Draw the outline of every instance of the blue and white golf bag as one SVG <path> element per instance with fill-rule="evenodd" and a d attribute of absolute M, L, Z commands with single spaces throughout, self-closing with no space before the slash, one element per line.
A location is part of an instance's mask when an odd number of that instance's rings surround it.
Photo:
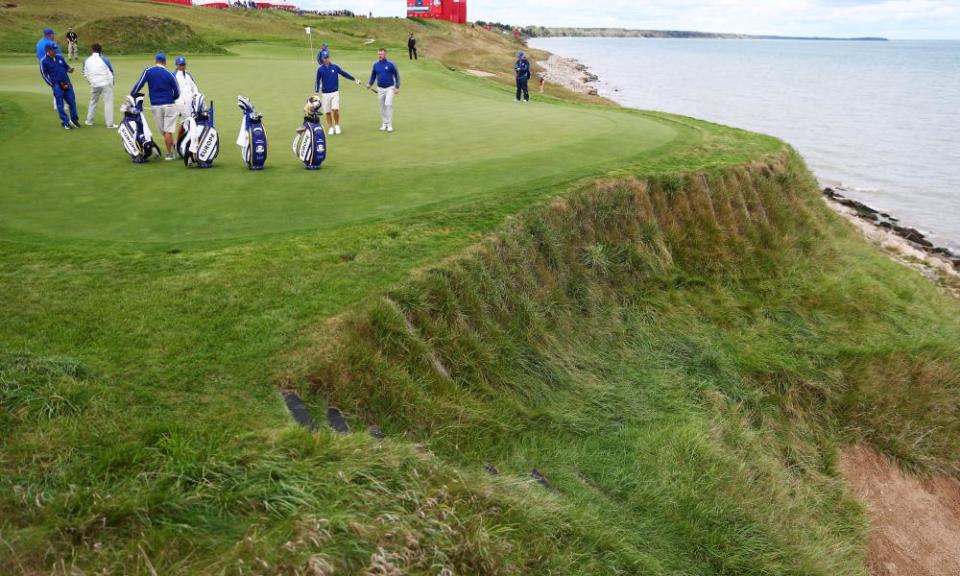
<path fill-rule="evenodd" d="M 244 96 L 238 96 L 238 106 L 243 114 L 239 133 L 236 143 L 240 146 L 243 159 L 250 170 L 263 170 L 267 157 L 267 138 L 262 120 L 262 115 L 256 111 L 252 102 Z"/>
<path fill-rule="evenodd" d="M 177 149 L 186 166 L 194 165 L 200 168 L 210 168 L 219 152 L 219 135 L 214 126 L 214 114 L 213 103 L 211 102 L 209 109 L 205 107 L 203 94 L 194 94 L 191 104 L 191 117 L 184 121 L 177 144 Z"/>
<path fill-rule="evenodd" d="M 327 152 L 325 131 L 320 119 L 321 100 L 315 96 L 311 96 L 307 101 L 304 110 L 304 122 L 297 130 L 293 143 L 293 151 L 302 162 L 308 170 L 319 170 L 326 157 Z"/>
<path fill-rule="evenodd" d="M 134 163 L 146 163 L 154 152 L 158 157 L 162 155 L 161 151 L 152 138 L 152 134 L 143 114 L 143 105 L 144 95 L 140 93 L 133 95 L 129 95 L 121 106 L 121 111 L 124 115 L 118 130 L 124 148 Z"/>

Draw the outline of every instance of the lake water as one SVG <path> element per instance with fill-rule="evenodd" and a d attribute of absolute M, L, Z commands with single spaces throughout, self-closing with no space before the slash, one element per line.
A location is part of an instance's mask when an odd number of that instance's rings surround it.
<path fill-rule="evenodd" d="M 930 234 L 934 242 L 960 250 L 960 41 L 841 42 L 837 41 L 709 40 L 571 38 L 534 39 L 531 44 L 560 55 L 577 58 L 601 78 L 597 85 L 601 94 L 631 107 L 672 112 L 774 135 L 798 148 L 823 184 L 844 184 L 857 190 L 850 195 Z"/>

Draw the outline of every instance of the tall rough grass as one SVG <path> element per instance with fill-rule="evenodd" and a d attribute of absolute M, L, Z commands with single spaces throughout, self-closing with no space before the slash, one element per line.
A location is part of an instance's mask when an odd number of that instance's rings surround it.
<path fill-rule="evenodd" d="M 536 466 L 557 481 L 559 498 L 595 522 L 626 531 L 621 544 L 635 555 L 656 557 L 649 574 L 694 567 L 704 573 L 862 574 L 863 520 L 836 477 L 836 447 L 843 442 L 866 441 L 919 471 L 960 472 L 960 328 L 957 303 L 860 243 L 823 205 L 801 160 L 791 152 L 771 162 L 679 177 L 610 180 L 522 214 L 470 253 L 420 272 L 415 279 L 341 322 L 333 339 L 307 354 L 313 362 L 302 387 L 318 408 L 335 403 L 360 425 L 378 423 L 391 433 L 425 443 L 442 458 L 474 471 L 486 462 L 521 478 Z"/>

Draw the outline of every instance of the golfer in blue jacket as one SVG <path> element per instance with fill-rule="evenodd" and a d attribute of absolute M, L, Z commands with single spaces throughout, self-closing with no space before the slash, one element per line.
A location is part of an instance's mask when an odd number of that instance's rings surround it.
<path fill-rule="evenodd" d="M 517 53 L 517 60 L 515 64 L 516 83 L 517 87 L 516 92 L 516 101 L 521 103 L 521 97 L 523 102 L 529 102 L 529 92 L 528 83 L 531 76 L 531 71 L 530 64 L 523 51 Z"/>
<path fill-rule="evenodd" d="M 55 43 L 49 42 L 44 49 L 46 53 L 40 64 L 43 79 L 52 88 L 58 114 L 62 125 L 64 129 L 80 128 L 74 89 L 68 73 L 73 70 L 66 61 L 61 54 L 57 55 Z M 64 109 L 64 102 L 70 107 L 70 114 L 69 119 Z"/>
<path fill-rule="evenodd" d="M 178 114 L 178 110 L 175 104 L 180 95 L 179 85 L 173 74 L 166 69 L 166 57 L 164 53 L 157 53 L 155 57 L 155 64 L 145 69 L 129 94 L 134 95 L 139 93 L 145 85 L 149 85 L 149 97 L 152 111 L 158 130 L 163 133 L 164 141 L 166 148 L 166 160 L 175 160 L 173 133 L 175 131 Z"/>
<path fill-rule="evenodd" d="M 378 60 L 373 67 L 368 85 L 368 89 L 376 82 L 382 120 L 380 131 L 393 132 L 392 120 L 393 116 L 393 104 L 394 96 L 400 93 L 400 79 L 398 70 L 395 64 L 387 59 L 387 52 L 382 47 L 378 52 Z"/>
<path fill-rule="evenodd" d="M 340 119 L 339 77 L 342 76 L 360 85 L 360 81 L 345 71 L 336 64 L 331 62 L 330 55 L 326 53 L 320 66 L 317 71 L 315 85 L 315 92 L 321 92 L 322 109 L 326 117 L 329 128 L 328 135 L 341 134 Z"/>

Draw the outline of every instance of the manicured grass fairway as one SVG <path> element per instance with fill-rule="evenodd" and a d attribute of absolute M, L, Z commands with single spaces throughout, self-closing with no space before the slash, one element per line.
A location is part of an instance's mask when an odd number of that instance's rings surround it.
<path fill-rule="evenodd" d="M 289 149 L 294 129 L 301 121 L 303 100 L 311 93 L 314 66 L 307 59 L 307 50 L 251 45 L 238 48 L 241 57 L 190 57 L 190 68 L 208 99 L 216 102 L 216 119 L 221 135 L 221 155 L 212 171 L 187 170 L 179 163 L 153 162 L 145 166 L 133 166 L 121 149 L 117 135 L 101 126 L 72 133 L 62 131 L 49 104 L 49 90 L 39 80 L 34 60 L 7 59 L 0 61 L 4 92 L 12 92 L 25 117 L 15 136 L 0 144 L 0 171 L 11 175 L 0 198 L 0 225 L 12 235 L 22 231 L 37 236 L 144 243 L 234 239 L 288 231 L 325 229 L 347 223 L 395 216 L 438 203 L 453 203 L 496 192 L 562 182 L 617 167 L 676 138 L 678 127 L 627 112 L 538 102 L 527 105 L 515 103 L 510 94 L 479 79 L 447 71 L 435 62 L 398 60 L 404 84 L 396 103 L 396 133 L 378 133 L 379 114 L 375 95 L 345 80 L 341 85 L 344 135 L 330 139 L 328 161 L 320 173 L 305 172 Z M 268 170 L 253 174 L 243 168 L 234 141 L 240 120 L 235 104 L 237 94 L 250 96 L 264 115 L 270 141 Z M 115 100 L 120 101 L 150 57 L 114 58 L 118 76 Z M 375 53 L 337 52 L 336 61 L 366 83 Z M 73 75 L 83 119 L 89 90 L 79 71 Z"/>

